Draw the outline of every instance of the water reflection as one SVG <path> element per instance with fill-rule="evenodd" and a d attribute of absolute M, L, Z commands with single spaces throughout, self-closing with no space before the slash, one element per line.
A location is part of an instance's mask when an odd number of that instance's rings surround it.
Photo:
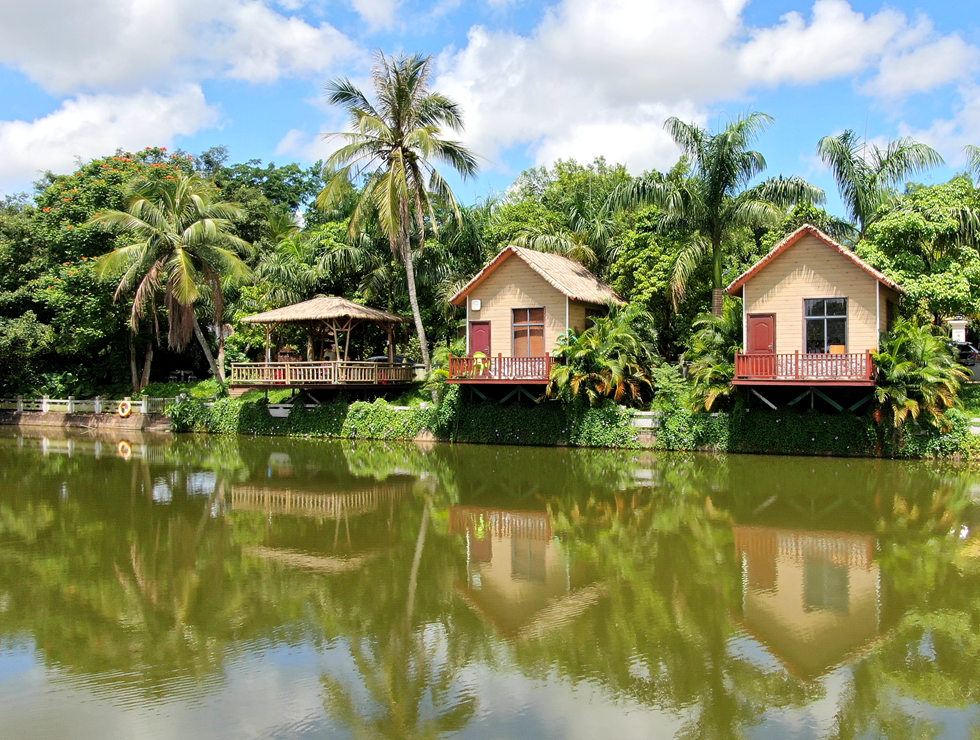
<path fill-rule="evenodd" d="M 878 634 L 880 622 L 880 569 L 875 560 L 876 539 L 869 535 L 829 532 L 787 530 L 765 527 L 735 526 L 733 530 L 736 557 L 740 560 L 743 590 L 742 618 L 745 628 L 771 651 L 793 675 L 809 679 L 838 664 L 851 652 L 865 645 Z"/>
<path fill-rule="evenodd" d="M 222 735 L 331 733 L 411 737 L 453 732 L 474 736 L 623 734 L 754 735 L 963 734 L 980 727 L 977 704 L 980 657 L 980 546 L 975 473 L 945 465 L 571 450 L 430 446 L 222 438 L 128 439 L 130 455 L 119 454 L 119 438 L 59 434 L 33 437 L 0 431 L 0 703 L 8 732 L 93 735 L 137 718 L 167 716 L 170 726 Z"/>

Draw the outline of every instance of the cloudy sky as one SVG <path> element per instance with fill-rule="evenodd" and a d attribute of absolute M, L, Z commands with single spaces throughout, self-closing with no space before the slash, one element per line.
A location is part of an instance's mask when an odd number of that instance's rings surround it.
<path fill-rule="evenodd" d="M 661 128 L 671 114 L 714 128 L 737 114 L 760 109 L 776 119 L 759 144 L 773 174 L 802 174 L 830 190 L 833 184 L 813 156 L 818 137 L 851 128 L 877 142 L 908 134 L 935 146 L 950 164 L 931 179 L 943 179 L 963 165 L 962 145 L 980 143 L 980 26 L 972 0 L 556 0 L 547 3 L 521 0 L 195 0 L 0 0 L 0 194 L 27 190 L 41 170 L 68 171 L 76 160 L 157 144 L 196 153 L 214 145 L 228 145 L 232 160 L 314 161 L 330 151 L 320 134 L 340 128 L 344 121 L 322 101 L 322 83 L 342 75 L 365 82 L 373 50 L 423 52 L 436 58 L 436 87 L 463 104 L 467 126 L 463 139 L 484 158 L 479 178 L 456 185 L 463 200 L 470 202 L 506 187 L 522 169 L 564 158 L 587 160 L 600 154 L 637 172 L 674 163 L 678 152 Z"/>

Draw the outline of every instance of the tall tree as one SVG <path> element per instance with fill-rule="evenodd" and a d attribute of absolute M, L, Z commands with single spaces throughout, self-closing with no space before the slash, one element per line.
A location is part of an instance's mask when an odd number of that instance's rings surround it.
<path fill-rule="evenodd" d="M 249 270 L 237 253 L 251 249 L 249 244 L 234 234 L 232 220 L 242 215 L 239 207 L 231 203 L 215 200 L 216 191 L 212 185 L 198 176 L 182 174 L 146 178 L 135 186 L 124 210 L 110 210 L 95 217 L 92 221 L 110 230 L 127 233 L 133 241 L 100 258 L 98 266 L 103 276 L 122 271 L 115 298 L 134 291 L 130 322 L 134 332 L 144 315 L 154 316 L 161 293 L 168 320 L 168 344 L 173 349 L 184 350 L 192 334 L 196 336 L 215 376 L 224 382 L 224 368 L 216 363 L 196 317 L 195 303 L 207 295 L 211 303 L 221 358 L 224 340 L 223 321 L 224 306 L 223 279 L 240 280 L 248 276 Z"/>
<path fill-rule="evenodd" d="M 822 137 L 817 146 L 818 157 L 831 169 L 850 217 L 857 225 L 859 239 L 864 237 L 867 227 L 878 217 L 881 207 L 889 202 L 894 194 L 894 188 L 902 183 L 909 176 L 943 164 L 943 158 L 933 149 L 908 137 L 903 137 L 890 142 L 883 149 L 874 144 L 868 145 L 852 130 L 845 130 L 841 135 Z"/>
<path fill-rule="evenodd" d="M 750 182 L 765 170 L 766 163 L 762 153 L 749 148 L 773 119 L 765 113 L 755 112 L 732 121 L 722 130 L 715 133 L 673 117 L 665 121 L 665 128 L 690 162 L 691 172 L 689 177 L 672 177 L 657 173 L 638 179 L 619 189 L 613 196 L 613 202 L 622 208 L 648 202 L 662 209 L 660 225 L 663 230 L 680 230 L 691 235 L 676 263 L 673 282 L 674 304 L 683 299 L 688 279 L 702 262 L 710 258 L 712 269 L 712 314 L 720 316 L 723 309 L 724 242 L 738 229 L 771 226 L 784 216 L 787 208 L 800 201 L 823 202 L 824 192 L 798 177 L 775 177 L 749 188 Z"/>
<path fill-rule="evenodd" d="M 367 174 L 367 180 L 348 224 L 352 235 L 362 232 L 369 218 L 375 215 L 394 256 L 404 264 L 410 304 L 425 366 L 430 367 L 429 353 L 416 290 L 412 231 L 419 249 L 425 246 L 427 222 L 436 230 L 435 203 L 441 200 L 456 219 L 460 220 L 460 212 L 450 186 L 432 163 L 436 161 L 447 163 L 465 178 L 476 173 L 476 156 L 459 142 L 442 138 L 442 127 L 457 131 L 462 130 L 462 116 L 457 103 L 430 89 L 431 58 L 419 55 L 388 57 L 379 52 L 376 56 L 372 77 L 375 99 L 374 103 L 347 78 L 331 81 L 326 87 L 328 102 L 346 109 L 350 117 L 350 132 L 327 135 L 341 137 L 346 141 L 329 159 L 328 166 L 338 168 L 317 200 L 318 205 L 326 208 L 341 198 L 352 175 Z"/>

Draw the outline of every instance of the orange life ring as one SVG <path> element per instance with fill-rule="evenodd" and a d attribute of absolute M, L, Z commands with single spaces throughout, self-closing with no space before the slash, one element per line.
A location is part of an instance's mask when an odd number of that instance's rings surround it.
<path fill-rule="evenodd" d="M 117 413 L 121 418 L 125 418 L 129 417 L 132 411 L 132 404 L 128 401 L 124 400 L 119 403 L 117 409 Z"/>
<path fill-rule="evenodd" d="M 124 460 L 128 460 L 131 456 L 132 450 L 130 443 L 125 440 L 123 440 L 118 443 L 117 448 L 117 452 Z"/>

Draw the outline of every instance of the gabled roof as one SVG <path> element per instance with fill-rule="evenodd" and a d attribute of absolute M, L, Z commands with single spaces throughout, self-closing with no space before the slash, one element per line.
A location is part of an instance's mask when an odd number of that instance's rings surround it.
<path fill-rule="evenodd" d="M 555 254 L 542 252 L 511 245 L 504 249 L 458 292 L 451 298 L 450 303 L 458 306 L 464 304 L 464 298 L 505 261 L 512 256 L 519 258 L 556 289 L 570 299 L 592 304 L 601 305 L 611 302 L 620 304 L 624 302 L 609 286 L 601 281 L 577 261 Z"/>
<path fill-rule="evenodd" d="M 295 323 L 344 319 L 361 320 L 379 324 L 390 324 L 408 322 L 405 318 L 380 310 L 360 305 L 341 297 L 321 295 L 303 302 L 249 316 L 241 320 L 246 323 Z"/>
<path fill-rule="evenodd" d="M 821 230 L 809 224 L 805 224 L 777 244 L 771 251 L 735 280 L 725 290 L 730 295 L 739 295 L 744 284 L 752 278 L 776 258 L 806 236 L 813 236 L 848 259 L 882 284 L 900 293 L 905 291 L 899 285 L 856 255 L 852 250 L 837 242 Z"/>

